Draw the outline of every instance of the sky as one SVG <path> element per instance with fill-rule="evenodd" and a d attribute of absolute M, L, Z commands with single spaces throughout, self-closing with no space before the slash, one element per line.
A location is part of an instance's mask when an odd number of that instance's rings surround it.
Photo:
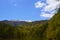
<path fill-rule="evenodd" d="M 60 6 L 60 0 L 0 0 L 0 20 L 26 20 L 27 22 L 27 20 L 31 21 L 42 20 L 46 20 L 47 18 L 47 20 L 51 18 L 56 12 L 57 14 L 58 8 L 60 8 L 59 4 Z"/>

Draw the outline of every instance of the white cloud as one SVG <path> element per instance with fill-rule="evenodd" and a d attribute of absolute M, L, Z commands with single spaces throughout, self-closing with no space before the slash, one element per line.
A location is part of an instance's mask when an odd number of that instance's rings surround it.
<path fill-rule="evenodd" d="M 38 8 L 40 8 L 44 6 L 45 4 L 40 1 L 39 1 L 35 3 L 35 7 Z"/>
<path fill-rule="evenodd" d="M 41 13 L 40 16 L 42 16 L 42 17 L 48 17 L 51 18 L 55 13 L 57 13 L 56 9 L 60 8 L 60 0 L 58 1 L 57 0 L 46 0 L 46 3 L 40 1 L 38 1 L 35 3 L 35 6 L 36 8 L 43 8 L 41 9 Z M 48 12 L 48 13 L 45 13 Z M 47 5 L 46 4 L 47 4 Z M 49 14 L 50 13 L 50 14 Z"/>
<path fill-rule="evenodd" d="M 33 21 L 31 20 L 20 20 L 20 21 L 31 22 Z"/>
<path fill-rule="evenodd" d="M 23 20 L 27 22 L 32 22 L 32 20 Z"/>
<path fill-rule="evenodd" d="M 40 16 L 45 17 L 51 18 L 54 14 L 50 13 L 52 14 L 48 14 L 44 12 L 43 11 L 40 15 Z"/>
<path fill-rule="evenodd" d="M 47 11 L 51 11 L 56 9 L 57 7 L 58 9 L 58 6 L 60 2 L 60 1 L 52 0 L 46 0 L 46 1 L 48 5 L 44 7 L 44 10 Z"/>

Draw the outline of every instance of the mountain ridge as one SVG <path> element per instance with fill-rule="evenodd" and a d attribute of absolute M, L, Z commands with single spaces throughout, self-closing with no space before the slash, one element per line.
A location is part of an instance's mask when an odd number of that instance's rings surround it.
<path fill-rule="evenodd" d="M 0 21 L 1 22 L 14 26 L 25 24 L 25 23 L 29 23 L 30 22 L 24 21 L 16 21 L 12 20 L 14 21 L 10 20 L 2 20 L 4 21 Z M 30 23 L 44 23 L 48 21 L 49 20 L 42 20 L 38 21 L 33 21 Z"/>

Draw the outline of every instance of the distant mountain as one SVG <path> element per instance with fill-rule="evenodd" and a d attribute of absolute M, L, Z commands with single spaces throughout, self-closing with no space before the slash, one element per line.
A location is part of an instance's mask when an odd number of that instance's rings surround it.
<path fill-rule="evenodd" d="M 41 23 L 45 23 L 49 20 L 45 20 L 37 21 L 30 22 L 24 21 L 15 21 L 3 20 L 4 21 L 0 21 L 1 22 L 7 24 L 14 26 L 22 25 L 23 24 L 27 24 L 31 23 L 36 24 Z"/>
<path fill-rule="evenodd" d="M 7 24 L 14 26 L 20 25 L 26 23 L 25 21 L 14 21 L 2 20 L 4 21 L 0 21 L 1 22 Z"/>

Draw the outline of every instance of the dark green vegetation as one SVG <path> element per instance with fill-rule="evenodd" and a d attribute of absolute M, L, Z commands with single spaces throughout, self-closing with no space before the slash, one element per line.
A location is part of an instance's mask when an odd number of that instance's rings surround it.
<path fill-rule="evenodd" d="M 46 32 L 47 36 L 46 34 L 47 40 L 60 40 L 60 8 L 58 12 L 58 13 L 53 16 L 53 19 L 52 17 L 48 23 L 49 24 L 47 29 Z"/>
<path fill-rule="evenodd" d="M 44 22 L 44 20 L 42 21 L 28 22 L 24 23 L 20 25 L 14 26 L 1 22 L 0 23 L 0 40 L 60 40 L 60 9 L 57 14 L 56 13 L 54 17 L 53 15 L 53 19 L 52 17 L 49 21 L 45 20 Z"/>

